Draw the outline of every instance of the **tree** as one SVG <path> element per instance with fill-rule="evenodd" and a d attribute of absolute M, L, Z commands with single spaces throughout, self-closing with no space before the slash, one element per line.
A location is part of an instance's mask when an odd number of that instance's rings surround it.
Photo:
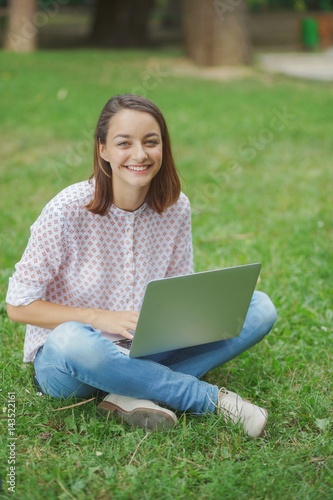
<path fill-rule="evenodd" d="M 228 65 L 249 64 L 251 60 L 251 47 L 249 34 L 246 20 L 247 10 L 245 0 L 184 0 L 184 13 L 183 17 L 184 25 L 184 38 L 187 55 L 197 63 L 201 65 L 213 66 L 218 65 Z"/>
<path fill-rule="evenodd" d="M 141 47 L 147 44 L 147 28 L 150 11 L 154 2 L 153 0 L 114 0 L 111 2 L 108 0 L 96 0 L 95 16 L 92 34 L 92 42 L 99 45 L 110 47 Z"/>
<path fill-rule="evenodd" d="M 8 25 L 4 44 L 4 48 L 11 51 L 20 52 L 29 52 L 35 50 L 37 45 L 37 37 L 38 29 L 36 25 L 35 18 L 37 10 L 37 0 L 9 0 L 9 6 Z"/>

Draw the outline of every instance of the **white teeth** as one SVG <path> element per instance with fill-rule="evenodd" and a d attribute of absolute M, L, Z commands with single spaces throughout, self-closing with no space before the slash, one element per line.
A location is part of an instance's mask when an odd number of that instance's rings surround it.
<path fill-rule="evenodd" d="M 135 171 L 143 171 L 148 169 L 148 166 L 127 166 L 128 169 Z"/>

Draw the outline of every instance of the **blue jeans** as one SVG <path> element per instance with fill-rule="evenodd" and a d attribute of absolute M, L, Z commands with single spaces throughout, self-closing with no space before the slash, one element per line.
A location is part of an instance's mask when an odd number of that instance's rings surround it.
<path fill-rule="evenodd" d="M 73 322 L 69 322 L 59 325 L 49 334 L 43 347 L 39 349 L 34 362 L 36 378 L 43 392 L 57 398 L 65 398 L 71 396 L 86 398 L 95 395 L 98 391 L 151 400 L 165 405 L 175 410 L 192 412 L 198 414 L 214 411 L 218 398 L 218 387 L 199 379 L 210 370 L 225 363 L 259 342 L 271 329 L 276 319 L 276 311 L 269 297 L 261 292 L 255 290 L 241 334 L 237 337 L 226 340 L 178 350 L 137 359 L 131 358 L 120 352 L 114 344 L 89 325 Z"/>

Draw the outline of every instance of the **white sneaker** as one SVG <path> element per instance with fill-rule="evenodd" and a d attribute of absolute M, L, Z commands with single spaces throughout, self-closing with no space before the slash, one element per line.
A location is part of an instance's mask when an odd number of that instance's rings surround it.
<path fill-rule="evenodd" d="M 97 407 L 98 411 L 105 413 L 113 413 L 128 424 L 135 427 L 140 427 L 148 430 L 157 431 L 170 429 L 175 426 L 178 420 L 175 414 L 170 410 L 161 407 L 149 400 L 140 399 L 112 394 L 108 394 Z"/>
<path fill-rule="evenodd" d="M 250 437 L 255 438 L 260 437 L 263 433 L 267 422 L 268 416 L 267 410 L 259 407 L 243 399 L 234 392 L 228 391 L 224 388 L 221 388 L 219 392 L 218 406 L 217 407 L 219 412 L 224 416 L 225 420 L 230 420 L 235 424 L 239 422 L 242 423 L 244 430 Z"/>

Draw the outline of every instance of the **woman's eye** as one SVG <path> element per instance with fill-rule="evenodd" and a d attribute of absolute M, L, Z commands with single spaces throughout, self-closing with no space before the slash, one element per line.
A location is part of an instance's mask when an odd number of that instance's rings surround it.
<path fill-rule="evenodd" d="M 127 146 L 130 144 L 126 141 L 120 143 L 118 143 L 118 146 Z"/>
<path fill-rule="evenodd" d="M 159 143 L 155 140 L 150 140 L 145 143 L 151 146 L 154 146 L 158 144 Z"/>

